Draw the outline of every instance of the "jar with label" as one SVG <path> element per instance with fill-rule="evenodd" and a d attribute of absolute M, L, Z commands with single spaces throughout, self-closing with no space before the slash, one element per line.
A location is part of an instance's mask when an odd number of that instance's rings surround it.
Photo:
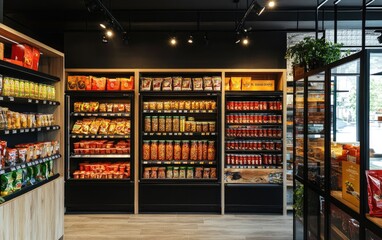
<path fill-rule="evenodd" d="M 185 105 L 184 109 L 186 110 L 190 110 L 191 108 L 191 101 L 185 101 Z"/>
<path fill-rule="evenodd" d="M 180 116 L 180 124 L 179 128 L 180 132 L 185 132 L 185 124 L 186 120 L 185 122 L 185 116 Z"/>
<path fill-rule="evenodd" d="M 206 106 L 205 101 L 200 101 L 199 105 L 200 109 L 201 110 L 205 110 L 206 108 Z"/>
<path fill-rule="evenodd" d="M 173 177 L 173 167 L 169 166 L 168 168 L 167 166 L 166 173 L 166 178 L 172 179 Z"/>
<path fill-rule="evenodd" d="M 211 102 L 210 101 L 206 101 L 205 104 L 206 111 L 207 110 L 211 110 Z"/>
<path fill-rule="evenodd" d="M 159 123 L 158 124 L 159 132 L 165 132 L 166 128 L 165 116 L 159 116 L 159 121 L 158 121 Z"/>
<path fill-rule="evenodd" d="M 171 101 L 171 109 L 174 110 L 179 110 L 179 101 Z"/>
<path fill-rule="evenodd" d="M 158 109 L 156 110 L 163 110 L 163 106 L 164 108 L 163 104 L 164 106 L 163 102 L 159 101 L 161 102 L 157 102 L 156 108 Z"/>
<path fill-rule="evenodd" d="M 215 132 L 216 130 L 216 122 L 212 121 L 210 122 L 209 123 L 209 132 Z"/>
<path fill-rule="evenodd" d="M 158 116 L 152 116 L 151 119 L 151 131 L 154 132 L 158 132 L 159 129 Z"/>
<path fill-rule="evenodd" d="M 182 179 L 186 178 L 186 167 L 180 167 L 179 170 L 179 178 Z"/>
<path fill-rule="evenodd" d="M 189 179 L 193 179 L 194 177 L 194 168 L 192 167 L 187 167 L 187 178 Z"/>
<path fill-rule="evenodd" d="M 151 143 L 151 147 L 150 145 L 151 150 L 150 152 L 151 156 L 151 160 L 158 160 L 158 141 L 156 140 L 152 140 Z"/>
<path fill-rule="evenodd" d="M 179 132 L 180 130 L 180 123 L 179 116 L 173 116 L 172 123 L 172 131 L 175 132 Z"/>
<path fill-rule="evenodd" d="M 166 168 L 164 167 L 159 167 L 158 170 L 158 177 L 159 179 L 163 179 L 166 178 Z"/>
<path fill-rule="evenodd" d="M 175 140 L 174 143 L 174 147 L 173 152 L 174 150 L 174 155 L 173 159 L 177 161 L 181 160 L 182 152 L 181 144 L 179 143 L 182 141 L 178 140 Z"/>
<path fill-rule="evenodd" d="M 196 132 L 202 132 L 202 122 L 196 122 Z"/>
<path fill-rule="evenodd" d="M 174 167 L 173 170 L 173 177 L 174 179 L 178 179 L 179 177 L 179 167 Z"/>
<path fill-rule="evenodd" d="M 184 131 L 187 132 L 191 132 L 191 121 L 185 121 L 185 127 Z"/>
<path fill-rule="evenodd" d="M 150 151 L 151 153 L 150 146 L 150 142 L 149 140 L 145 140 L 144 142 L 143 140 L 143 160 L 150 160 Z"/>
<path fill-rule="evenodd" d="M 158 172 L 158 167 L 152 167 L 151 170 L 150 174 L 150 178 L 155 179 L 157 178 Z"/>
<path fill-rule="evenodd" d="M 166 116 L 166 124 L 165 128 L 166 132 L 171 132 L 173 131 L 172 126 L 172 116 Z"/>
<path fill-rule="evenodd" d="M 215 141 L 208 141 L 208 149 L 207 160 L 210 161 L 214 161 L 215 159 Z"/>
<path fill-rule="evenodd" d="M 216 110 L 216 102 L 215 101 L 211 101 L 211 110 Z"/>
<path fill-rule="evenodd" d="M 188 140 L 184 140 L 183 142 L 182 140 L 182 158 L 180 159 L 185 160 L 189 160 L 189 156 L 190 150 L 189 142 Z"/>
<path fill-rule="evenodd" d="M 171 105 L 169 101 L 165 101 L 167 102 L 164 102 L 164 107 L 163 105 L 164 109 L 165 110 L 171 110 Z"/>
<path fill-rule="evenodd" d="M 197 155 L 198 145 L 196 140 L 192 140 L 191 142 L 190 153 L 190 157 L 189 159 L 193 161 L 196 161 L 197 159 Z"/>
<path fill-rule="evenodd" d="M 201 161 L 202 159 L 203 161 L 203 142 L 201 141 L 197 141 L 197 160 Z"/>
<path fill-rule="evenodd" d="M 152 110 L 156 110 L 157 105 L 156 102 L 149 102 L 149 109 Z"/>
<path fill-rule="evenodd" d="M 143 110 L 149 110 L 149 102 L 144 102 L 143 105 Z"/>
<path fill-rule="evenodd" d="M 144 131 L 147 132 L 151 132 L 151 116 L 145 116 L 144 125 Z"/>
<path fill-rule="evenodd" d="M 202 122 L 202 132 L 208 132 L 209 130 L 209 126 L 208 122 Z"/>
<path fill-rule="evenodd" d="M 202 160 L 207 160 L 208 154 L 208 145 L 207 141 L 208 142 L 207 140 L 203 140 Z"/>
<path fill-rule="evenodd" d="M 163 161 L 165 160 L 166 156 L 166 149 L 165 140 L 161 140 L 159 141 L 158 150 L 158 160 Z"/>
<path fill-rule="evenodd" d="M 184 110 L 185 108 L 185 101 L 179 101 L 179 110 Z"/>
<path fill-rule="evenodd" d="M 173 145 L 173 141 L 171 140 L 167 140 L 166 143 L 166 160 L 168 161 L 173 160 L 174 152 Z"/>
<path fill-rule="evenodd" d="M 150 178 L 150 174 L 151 168 L 145 167 L 147 168 L 144 168 L 143 178 L 145 179 L 149 179 Z"/>

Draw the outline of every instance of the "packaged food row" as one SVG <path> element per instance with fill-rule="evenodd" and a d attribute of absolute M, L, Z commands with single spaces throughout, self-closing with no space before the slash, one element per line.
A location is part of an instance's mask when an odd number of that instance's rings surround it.
<path fill-rule="evenodd" d="M 125 135 L 130 134 L 130 120 L 122 118 L 111 119 L 97 118 L 85 118 L 81 120 L 77 120 L 73 126 L 72 131 L 73 134 L 99 134 L 103 135 L 107 134 L 114 135 Z"/>
<path fill-rule="evenodd" d="M 67 88 L 68 90 L 87 91 L 125 91 L 134 89 L 134 77 L 132 76 L 129 78 L 108 78 L 104 77 L 84 76 L 68 76 Z"/>
<path fill-rule="evenodd" d="M 29 128 L 49 126 L 51 126 L 55 123 L 53 114 L 44 114 L 26 113 L 22 113 L 10 111 L 9 109 L 4 107 L 0 107 L 0 129 L 6 129 L 13 130 L 11 129 Z"/>
<path fill-rule="evenodd" d="M 282 123 L 282 115 L 273 115 L 263 114 L 241 113 L 239 114 L 228 114 L 226 117 L 226 122 L 231 124 L 238 123 L 236 124 L 247 123 L 252 123 L 250 124 L 256 123 L 254 124 L 260 123 L 258 124 L 265 123 Z"/>
<path fill-rule="evenodd" d="M 21 144 L 16 145 L 12 148 L 7 147 L 7 141 L 0 141 L 0 169 L 7 166 L 13 166 L 18 163 L 30 162 L 34 160 L 52 156 L 59 153 L 60 146 L 58 141 L 41 142 Z"/>
<path fill-rule="evenodd" d="M 0 176 L 0 194 L 2 197 L 7 196 L 13 193 L 18 191 L 24 187 L 29 186 L 41 181 L 45 180 L 54 175 L 53 168 L 53 161 L 49 161 L 44 163 L 43 163 L 29 167 L 29 166 L 23 169 L 19 169 L 11 172 L 5 173 Z"/>
<path fill-rule="evenodd" d="M 73 176 L 74 179 L 125 179 L 130 177 L 130 162 L 119 162 L 115 163 L 105 162 L 99 162 L 95 163 L 79 163 L 79 170 L 74 171 Z"/>
<path fill-rule="evenodd" d="M 227 154 L 226 157 L 226 164 L 231 165 L 277 165 L 282 164 L 282 154 Z"/>
<path fill-rule="evenodd" d="M 76 142 L 72 145 L 74 145 L 74 154 L 78 155 L 107 154 L 130 154 L 130 140 L 124 141 L 124 140 L 116 142 L 115 141 L 99 140 L 91 140 L 89 141 L 82 141 Z"/>
<path fill-rule="evenodd" d="M 197 91 L 221 91 L 221 84 L 222 80 L 220 76 L 215 76 L 213 77 L 186 78 L 180 77 L 175 77 L 157 78 L 145 77 L 141 78 L 141 91 L 192 91 L 190 90 Z"/>
<path fill-rule="evenodd" d="M 144 167 L 143 178 L 146 179 L 216 179 L 217 175 L 216 168 L 195 167 L 175 166 L 170 166 L 166 167 Z"/>
<path fill-rule="evenodd" d="M 214 121 L 205 122 L 197 121 L 192 117 L 188 117 L 187 122 L 185 116 L 145 116 L 144 123 L 144 131 L 147 132 L 216 132 L 216 122 Z"/>
<path fill-rule="evenodd" d="M 131 110 L 131 106 L 130 102 L 128 103 L 110 103 L 90 102 L 75 102 L 74 105 L 74 112 L 99 112 L 103 113 L 110 112 L 116 113 L 125 112 L 130 112 Z"/>
<path fill-rule="evenodd" d="M 239 110 L 237 111 L 244 110 L 282 110 L 282 101 L 227 101 L 227 110 Z"/>
<path fill-rule="evenodd" d="M 226 149 L 229 150 L 276 150 L 281 151 L 282 149 L 282 142 L 280 141 L 258 141 L 250 140 L 240 141 L 234 140 L 236 141 L 226 141 Z"/>
<path fill-rule="evenodd" d="M 184 160 L 201 161 L 203 160 L 214 161 L 216 153 L 215 141 L 201 140 L 191 140 L 193 141 L 185 140 L 166 140 L 168 141 L 162 140 L 146 140 L 143 142 L 142 153 L 142 159 L 145 160 L 165 161 L 178 160 Z"/>
<path fill-rule="evenodd" d="M 47 84 L 35 83 L 30 81 L 13 78 L 7 77 L 2 78 L 0 74 L 0 92 L 2 96 L 18 97 L 23 98 L 29 98 L 41 100 L 55 100 L 56 96 L 55 87 Z"/>
<path fill-rule="evenodd" d="M 226 77 L 225 80 L 225 90 L 230 91 L 274 91 L 275 89 L 275 81 L 273 80 L 257 80 L 253 79 L 250 77 Z"/>
<path fill-rule="evenodd" d="M 212 100 L 204 100 L 200 101 L 194 100 L 173 100 L 169 101 L 158 101 L 144 102 L 143 105 L 143 109 L 146 110 L 216 110 L 216 101 Z"/>
<path fill-rule="evenodd" d="M 226 136 L 229 137 L 278 137 L 282 138 L 282 130 L 279 128 L 260 128 L 252 127 L 236 128 L 232 127 L 234 128 L 227 128 L 226 131 Z"/>

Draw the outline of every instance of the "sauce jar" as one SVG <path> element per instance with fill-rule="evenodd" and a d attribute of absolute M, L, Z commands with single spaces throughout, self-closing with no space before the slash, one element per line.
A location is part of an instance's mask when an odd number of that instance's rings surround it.
<path fill-rule="evenodd" d="M 215 159 L 215 141 L 208 141 L 208 147 L 207 160 L 210 161 L 214 161 Z"/>
<path fill-rule="evenodd" d="M 163 116 L 159 116 L 159 122 L 158 126 L 159 132 L 165 132 L 166 128 L 166 126 L 165 117 Z"/>
<path fill-rule="evenodd" d="M 150 160 L 150 153 L 151 151 L 150 146 L 150 142 L 149 140 L 145 140 L 143 144 L 143 155 L 142 153 L 143 157 L 142 156 L 143 160 Z"/>
<path fill-rule="evenodd" d="M 191 142 L 190 153 L 189 159 L 195 161 L 197 160 L 198 156 L 197 152 L 198 150 L 198 145 L 196 140 L 192 140 Z"/>
<path fill-rule="evenodd" d="M 151 131 L 154 132 L 158 132 L 159 128 L 158 116 L 152 116 L 151 119 Z"/>
<path fill-rule="evenodd" d="M 168 161 L 173 160 L 174 152 L 172 140 L 167 140 L 166 143 L 166 160 Z"/>
<path fill-rule="evenodd" d="M 180 160 L 182 155 L 182 151 L 180 143 L 182 141 L 178 140 L 175 140 L 174 142 L 174 146 L 173 150 L 174 152 L 173 156 L 174 155 L 173 159 L 176 160 Z"/>
<path fill-rule="evenodd" d="M 159 141 L 158 150 L 158 160 L 163 161 L 166 159 L 166 149 L 165 140 L 161 140 Z"/>
<path fill-rule="evenodd" d="M 152 140 L 151 143 L 151 149 L 150 153 L 151 157 L 151 160 L 158 160 L 158 141 L 156 140 Z"/>
<path fill-rule="evenodd" d="M 181 150 L 182 158 L 180 159 L 185 160 L 189 160 L 190 148 L 189 142 L 188 140 L 184 140 L 183 142 L 182 140 L 182 152 Z"/>

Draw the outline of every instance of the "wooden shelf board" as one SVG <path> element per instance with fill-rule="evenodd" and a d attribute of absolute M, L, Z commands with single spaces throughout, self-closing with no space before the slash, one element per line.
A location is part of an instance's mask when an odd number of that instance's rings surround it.
<path fill-rule="evenodd" d="M 331 196 L 332 196 L 345 205 L 350 208 L 354 211 L 358 213 L 359 213 L 359 208 L 354 205 L 348 201 L 342 198 L 342 192 L 340 191 L 331 191 Z"/>

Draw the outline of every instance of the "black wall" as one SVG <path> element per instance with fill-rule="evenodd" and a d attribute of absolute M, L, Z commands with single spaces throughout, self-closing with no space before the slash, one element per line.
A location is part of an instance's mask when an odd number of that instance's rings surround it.
<path fill-rule="evenodd" d="M 251 41 L 250 46 L 244 47 L 240 44 L 235 44 L 235 37 L 233 33 L 210 33 L 207 35 L 209 40 L 207 46 L 203 41 L 203 34 L 199 35 L 194 35 L 194 44 L 191 46 L 186 43 L 188 34 L 176 34 L 178 38 L 178 45 L 174 47 L 169 46 L 168 42 L 170 35 L 166 33 L 135 33 L 131 34 L 128 45 L 124 45 L 120 37 L 115 36 L 113 40 L 106 44 L 102 43 L 100 33 L 65 33 L 64 46 L 66 63 L 65 68 L 285 68 L 286 32 L 270 32 L 254 33 L 250 35 Z"/>

